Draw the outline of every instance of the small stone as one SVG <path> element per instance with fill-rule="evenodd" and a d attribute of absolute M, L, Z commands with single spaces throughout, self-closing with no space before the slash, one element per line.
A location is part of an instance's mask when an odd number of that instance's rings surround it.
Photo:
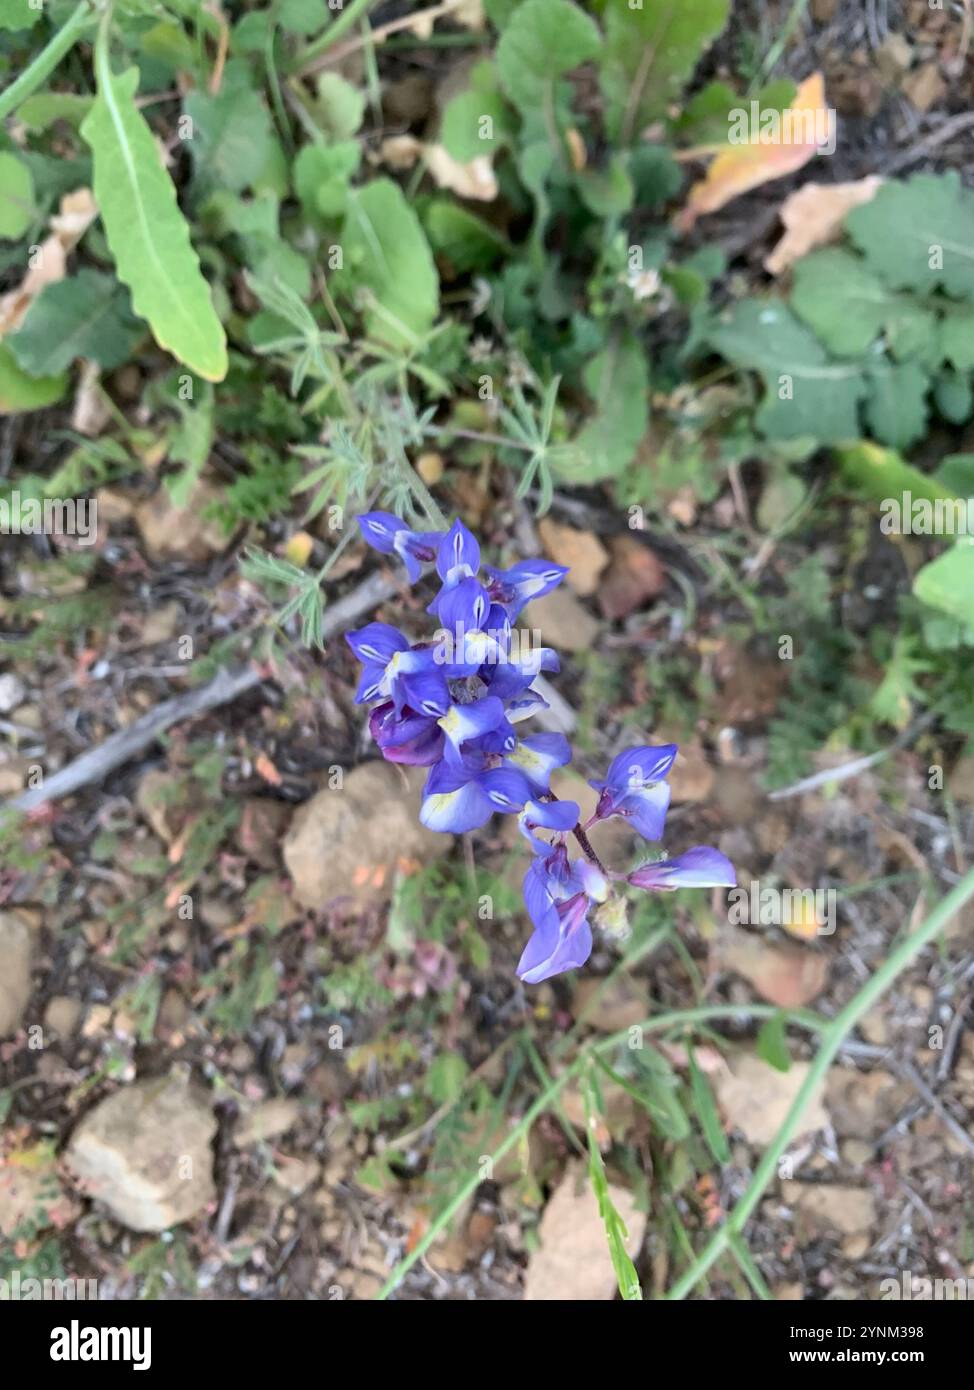
<path fill-rule="evenodd" d="M 856 1168 L 862 1168 L 873 1160 L 875 1152 L 873 1146 L 864 1140 L 854 1139 L 846 1139 L 841 1142 L 840 1151 L 843 1161 Z"/>
<path fill-rule="evenodd" d="M 947 85 L 940 73 L 937 62 L 928 62 L 906 76 L 902 84 L 902 90 L 915 109 L 920 112 L 927 112 L 941 101 L 947 90 Z"/>
<path fill-rule="evenodd" d="M 83 1011 L 83 1007 L 80 1001 L 64 996 L 55 996 L 48 1002 L 43 1016 L 44 1026 L 62 1038 L 67 1038 L 75 1032 Z"/>
<path fill-rule="evenodd" d="M 648 602 L 660 594 L 665 586 L 665 573 L 662 563 L 651 549 L 630 536 L 619 536 L 611 542 L 612 561 L 609 570 L 599 585 L 598 600 L 602 612 L 607 621 L 618 621 L 645 607 Z"/>
<path fill-rule="evenodd" d="M 181 1075 L 175 1074 L 159 1080 L 140 1081 L 114 1093 L 91 1110 L 74 1130 L 64 1160 L 87 1195 L 101 1203 L 115 1220 L 132 1230 L 160 1232 L 191 1218 L 213 1200 L 215 1193 L 212 1171 L 213 1156 L 211 1144 L 218 1126 L 205 1097 L 199 1095 Z"/>
<path fill-rule="evenodd" d="M 244 1148 L 253 1143 L 264 1142 L 280 1137 L 295 1125 L 301 1113 L 300 1104 L 294 1099 L 279 1097 L 264 1102 L 243 1115 L 234 1136 L 234 1143 L 237 1148 Z"/>
<path fill-rule="evenodd" d="M 0 915 L 0 1038 L 11 1036 L 20 1027 L 31 993 L 31 963 L 33 939 L 30 927 L 18 913 L 3 911 Z"/>
<path fill-rule="evenodd" d="M 585 597 L 597 591 L 601 574 L 609 562 L 609 554 L 600 540 L 593 533 L 557 523 L 549 517 L 545 517 L 538 524 L 538 531 L 547 553 L 556 563 L 568 567 L 569 572 L 564 581 L 577 595 Z"/>
<path fill-rule="evenodd" d="M 795 1061 L 787 1072 L 778 1071 L 750 1052 L 740 1052 L 730 1058 L 728 1071 L 715 1074 L 714 1082 L 718 1100 L 729 1127 L 738 1129 L 750 1143 L 761 1145 L 769 1144 L 781 1126 L 808 1074 L 809 1063 Z M 823 1088 L 820 1084 L 803 1113 L 795 1139 L 825 1127 L 829 1120 L 822 1103 Z"/>
<path fill-rule="evenodd" d="M 541 634 L 542 644 L 562 651 L 577 652 L 589 650 L 598 636 L 599 624 L 573 594 L 562 586 L 529 604 L 521 623 L 530 630 L 538 629 Z"/>
<path fill-rule="evenodd" d="M 220 493 L 208 484 L 200 482 L 195 488 L 186 506 L 176 507 L 164 486 L 136 508 L 135 519 L 149 557 L 157 562 L 173 559 L 201 563 L 226 549 L 228 538 L 218 522 L 206 519 L 204 514 L 211 505 L 220 500 Z"/>
<path fill-rule="evenodd" d="M 303 907 L 319 909 L 339 898 L 350 898 L 361 904 L 381 901 L 390 896 L 397 870 L 407 872 L 444 855 L 453 843 L 450 835 L 431 832 L 418 822 L 419 790 L 426 770 L 414 770 L 421 775 L 403 776 L 401 769 L 377 760 L 355 768 L 345 777 L 343 787 L 323 790 L 298 810 L 283 843 L 283 859 L 294 884 L 294 897 Z"/>
<path fill-rule="evenodd" d="M 444 462 L 442 456 L 435 452 L 428 452 L 419 456 L 416 462 L 416 470 L 423 482 L 428 486 L 434 486 L 443 478 L 444 468 Z"/>
<path fill-rule="evenodd" d="M 841 1247 L 844 1255 L 851 1260 L 860 1260 L 866 1255 L 872 1244 L 870 1237 L 864 1234 L 849 1236 L 843 1239 Z"/>
<path fill-rule="evenodd" d="M 291 1196 L 299 1196 L 315 1183 L 320 1175 L 321 1167 L 317 1160 L 282 1155 L 275 1158 L 274 1163 L 275 1180 L 278 1186 Z"/>
<path fill-rule="evenodd" d="M 26 692 L 23 682 L 13 673 L 7 672 L 0 674 L 0 714 L 7 714 L 23 702 Z"/>
<path fill-rule="evenodd" d="M 876 1204 L 872 1193 L 866 1189 L 836 1184 L 809 1184 L 797 1182 L 784 1182 L 782 1186 L 782 1199 L 804 1218 L 813 1231 L 832 1231 L 849 1236 L 867 1232 L 872 1228 L 876 1217 Z"/>

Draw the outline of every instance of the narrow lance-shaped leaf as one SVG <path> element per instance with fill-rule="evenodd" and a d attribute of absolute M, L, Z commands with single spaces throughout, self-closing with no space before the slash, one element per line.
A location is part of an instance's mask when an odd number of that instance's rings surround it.
<path fill-rule="evenodd" d="M 100 40 L 96 47 L 97 100 L 80 128 L 94 155 L 94 190 L 119 278 L 130 288 L 134 310 L 146 319 L 158 344 L 206 380 L 223 380 L 228 366 L 225 335 L 191 241 L 188 226 L 179 208 L 174 186 L 162 163 L 151 132 L 133 100 L 140 76 L 134 67 L 117 77 L 111 71 L 106 42 Z"/>

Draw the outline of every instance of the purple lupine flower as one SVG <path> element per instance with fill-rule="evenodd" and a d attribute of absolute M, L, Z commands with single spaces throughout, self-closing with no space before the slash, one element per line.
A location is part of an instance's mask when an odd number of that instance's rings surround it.
<path fill-rule="evenodd" d="M 527 983 L 536 984 L 564 971 L 582 966 L 591 953 L 593 943 L 588 915 L 593 905 L 604 901 L 608 894 L 608 884 L 597 867 L 584 860 L 569 861 L 564 845 L 558 845 L 547 858 L 536 857 L 533 861 L 524 879 L 524 900 L 535 929 L 523 952 L 517 968 L 517 975 Z"/>
<path fill-rule="evenodd" d="M 672 767 L 678 751 L 677 744 L 658 746 L 640 746 L 625 750 L 612 760 L 605 781 L 590 780 L 589 785 L 600 793 L 594 821 L 614 816 L 627 818 L 644 838 L 655 842 L 661 838 L 671 794 L 670 787 L 664 780 Z"/>
<path fill-rule="evenodd" d="M 358 522 L 364 539 L 374 549 L 384 554 L 396 554 L 404 563 L 410 584 L 415 583 L 421 577 L 423 566 L 432 563 L 436 557 L 444 533 L 438 532 L 417 532 L 412 530 L 400 519 L 391 513 L 376 511 L 359 515 Z"/>
<path fill-rule="evenodd" d="M 526 603 L 554 588 L 568 571 L 543 560 L 524 561 L 504 571 L 488 567 L 486 583 L 480 581 L 480 545 L 458 520 L 444 533 L 414 533 L 391 514 L 375 512 L 359 519 L 363 534 L 378 551 L 401 554 L 412 580 L 435 558 L 441 590 L 428 609 L 442 624 L 432 641 L 414 643 L 390 624 L 375 621 L 346 638 L 364 667 L 356 700 L 373 704 L 369 727 L 384 759 L 429 768 L 419 819 L 430 829 L 461 834 L 484 826 L 494 813 L 517 814 L 519 831 L 530 842 L 533 858 L 524 880 L 524 899 L 534 929 L 518 965 L 518 976 L 533 984 L 584 964 L 592 951 L 591 909 L 608 898 L 610 879 L 650 890 L 733 885 L 736 876 L 728 860 L 715 849 L 700 847 L 670 859 L 645 864 L 627 876 L 604 871 L 584 837 L 577 803 L 558 800 L 550 791 L 552 773 L 572 758 L 567 740 L 557 732 L 521 735 L 517 726 L 548 704 L 531 685 L 540 672 L 559 670 L 558 656 L 551 648 L 523 648 L 523 634 L 513 626 Z M 614 757 L 604 780 L 590 782 L 600 795 L 591 823 L 615 815 L 625 817 L 650 841 L 661 837 L 671 792 L 665 780 L 676 756 L 676 745 L 631 747 Z M 569 859 L 567 836 L 574 830 L 585 857 Z"/>
<path fill-rule="evenodd" d="M 572 801 L 559 801 L 541 802 L 531 799 L 525 805 L 518 818 L 518 829 L 531 845 L 533 853 L 548 856 L 552 851 L 553 845 L 538 838 L 533 832 L 538 829 L 555 830 L 563 835 L 573 829 L 578 823 L 580 812 L 578 804 Z"/>
<path fill-rule="evenodd" d="M 531 795 L 531 787 L 523 775 L 513 770 L 497 767 L 473 771 L 466 765 L 457 765 L 445 760 L 431 767 L 424 790 L 420 814 L 420 822 L 431 830 L 453 833 L 461 833 L 482 827 L 495 812 L 519 812 Z"/>
<path fill-rule="evenodd" d="M 444 755 L 445 736 L 435 720 L 406 708 L 398 716 L 391 701 L 374 708 L 370 716 L 369 723 L 371 735 L 387 761 L 408 765 L 427 766 L 440 761 Z"/>
<path fill-rule="evenodd" d="M 529 559 L 518 563 L 506 570 L 484 566 L 489 577 L 488 590 L 493 601 L 505 608 L 511 621 L 515 621 L 525 606 L 534 599 L 544 596 L 560 584 L 569 571 L 566 567 L 542 559 Z"/>
<path fill-rule="evenodd" d="M 684 887 L 732 887 L 736 885 L 736 872 L 726 856 L 712 847 L 695 847 L 673 858 L 644 864 L 628 875 L 627 882 L 637 887 L 653 890 L 674 890 Z"/>

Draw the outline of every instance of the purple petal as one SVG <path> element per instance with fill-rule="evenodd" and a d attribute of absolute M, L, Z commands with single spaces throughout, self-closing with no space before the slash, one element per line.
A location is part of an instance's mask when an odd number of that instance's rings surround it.
<path fill-rule="evenodd" d="M 657 746 L 639 746 L 622 751 L 610 764 L 605 784 L 621 791 L 639 790 L 666 777 L 671 769 L 679 748 L 674 744 Z"/>
<path fill-rule="evenodd" d="M 531 796 L 531 788 L 526 778 L 517 772 L 502 768 L 497 768 L 479 775 L 478 781 L 496 811 L 503 812 L 511 812 L 520 811 L 525 803 Z"/>
<path fill-rule="evenodd" d="M 437 556 L 437 570 L 442 580 L 447 581 L 453 577 L 453 583 L 457 579 L 469 575 L 476 576 L 480 566 L 480 546 L 472 534 L 458 518 L 440 543 Z"/>
<path fill-rule="evenodd" d="M 396 534 L 408 529 L 403 521 L 391 513 L 380 511 L 375 511 L 359 515 L 357 520 L 364 539 L 373 549 L 385 554 L 394 554 Z"/>
<path fill-rule="evenodd" d="M 557 927 L 548 915 L 529 940 L 517 968 L 517 974 L 525 983 L 536 984 L 570 969 L 578 968 L 586 962 L 592 951 L 592 934 L 587 918 L 588 902 L 581 894 L 568 902 L 558 914 Z"/>
<path fill-rule="evenodd" d="M 410 646 L 408 639 L 397 629 L 389 624 L 375 621 L 360 629 L 345 634 L 346 640 L 360 662 L 379 664 L 384 667 L 397 652 L 408 650 Z"/>
<path fill-rule="evenodd" d="M 496 809 L 477 779 L 471 779 L 465 770 L 452 767 L 444 761 L 432 768 L 427 780 L 419 818 L 422 824 L 434 831 L 460 833 L 479 828 L 484 825 Z"/>
<path fill-rule="evenodd" d="M 643 865 L 629 875 L 628 882 L 638 887 L 657 890 L 673 890 L 683 887 L 732 887 L 736 885 L 736 872 L 728 858 L 712 847 L 695 847 L 671 859 Z"/>

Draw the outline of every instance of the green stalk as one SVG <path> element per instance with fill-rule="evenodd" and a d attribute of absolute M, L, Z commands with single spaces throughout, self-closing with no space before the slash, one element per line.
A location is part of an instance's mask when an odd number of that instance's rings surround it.
<path fill-rule="evenodd" d="M 9 115 L 46 80 L 79 39 L 95 18 L 90 0 L 82 0 L 61 27 L 15 80 L 0 93 L 0 120 Z"/>
<path fill-rule="evenodd" d="M 677 1281 L 667 1295 L 669 1300 L 682 1300 L 706 1272 L 727 1250 L 733 1250 L 747 1221 L 776 1172 L 778 1162 L 791 1140 L 803 1114 L 848 1034 L 920 952 L 933 941 L 946 924 L 974 895 L 974 872 L 973 868 L 940 902 L 916 931 L 906 937 L 862 988 L 825 1029 L 819 1051 L 776 1136 L 764 1154 L 747 1189 L 734 1208 L 724 1226 L 717 1231 L 691 1267 Z"/>
<path fill-rule="evenodd" d="M 586 1063 L 590 1055 L 626 1040 L 630 1029 L 585 1046 L 571 1065 L 552 1081 L 489 1158 L 494 1166 L 527 1134 L 536 1119 L 550 1106 L 561 1091 Z M 439 1213 L 415 1248 L 395 1268 L 375 1299 L 384 1300 L 393 1292 L 407 1272 L 419 1261 L 483 1181 L 479 1167 L 461 1187 L 447 1206 Z M 659 1033 L 682 1024 L 727 1019 L 745 1020 L 749 1018 L 771 1016 L 780 1011 L 772 1006 L 754 1005 L 741 1006 L 709 1005 L 661 1014 L 647 1020 L 641 1027 L 645 1033 Z M 800 1011 L 788 1020 L 807 1027 L 823 1027 L 822 1021 L 816 1015 Z"/>
<path fill-rule="evenodd" d="M 303 72 L 331 47 L 378 3 L 378 0 L 352 0 L 351 4 L 341 13 L 315 41 L 301 52 L 286 68 L 287 73 Z"/>

